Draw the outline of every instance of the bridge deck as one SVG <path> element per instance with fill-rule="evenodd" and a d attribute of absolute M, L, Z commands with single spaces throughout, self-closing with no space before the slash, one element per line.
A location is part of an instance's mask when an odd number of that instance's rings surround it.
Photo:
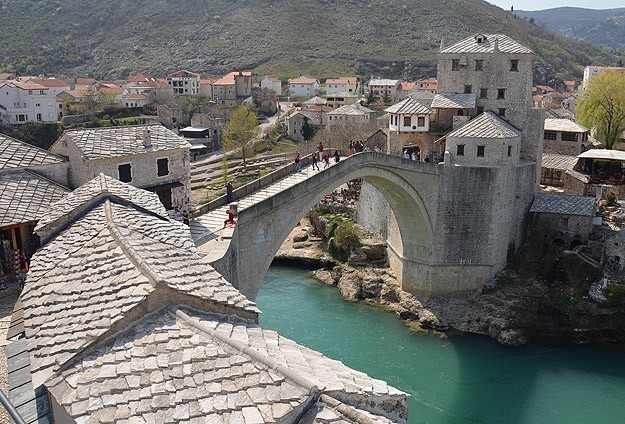
<path fill-rule="evenodd" d="M 192 237 L 196 245 L 197 253 L 209 262 L 222 256 L 228 248 L 233 229 L 231 228 L 224 228 L 224 222 L 227 217 L 226 212 L 229 207 L 227 205 L 209 212 L 194 219 L 190 223 L 190 229 Z M 323 171 L 323 164 L 321 164 L 320 171 L 312 169 L 311 165 L 303 167 L 301 172 L 295 172 L 282 179 L 238 200 L 238 212 L 250 207 Z M 335 165 L 332 161 L 330 166 Z"/>

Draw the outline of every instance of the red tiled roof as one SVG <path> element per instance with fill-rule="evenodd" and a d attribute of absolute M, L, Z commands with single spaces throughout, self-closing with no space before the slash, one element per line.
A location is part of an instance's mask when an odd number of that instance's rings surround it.
<path fill-rule="evenodd" d="M 34 83 L 50 88 L 53 87 L 69 87 L 69 84 L 64 81 L 53 78 L 42 79 L 36 78 L 32 79 L 28 81 Z"/>
<path fill-rule="evenodd" d="M 564 83 L 567 87 L 571 86 L 575 86 L 576 84 L 576 82 L 571 80 L 567 80 L 569 81 L 564 81 Z"/>
<path fill-rule="evenodd" d="M 555 91 L 552 87 L 543 85 L 537 85 L 536 87 L 541 90 L 549 92 L 551 92 Z"/>
<path fill-rule="evenodd" d="M 356 83 L 356 77 L 340 77 L 338 78 L 332 79 L 328 79 L 324 82 L 327 84 L 348 85 L 355 85 Z"/>
<path fill-rule="evenodd" d="M 214 81 L 212 85 L 233 85 L 235 82 L 235 76 L 239 75 L 244 76 L 251 77 L 253 72 L 249 71 L 234 71 L 225 75 L 221 78 L 215 81 Z"/>
<path fill-rule="evenodd" d="M 415 82 L 411 82 L 406 81 L 402 82 L 401 82 L 399 86 L 399 90 L 404 91 L 412 91 L 414 88 L 416 83 Z"/>
<path fill-rule="evenodd" d="M 76 85 L 92 85 L 97 83 L 97 81 L 95 79 L 79 77 L 76 77 L 74 80 Z"/>
<path fill-rule="evenodd" d="M 127 77 L 125 81 L 130 82 L 137 82 L 142 81 L 153 80 L 153 78 L 146 75 L 142 73 L 137 73 L 139 74 L 130 75 Z"/>
<path fill-rule="evenodd" d="M 167 76 L 168 78 L 185 77 L 199 77 L 199 74 L 184 70 L 180 70 L 169 74 Z"/>
<path fill-rule="evenodd" d="M 317 79 L 310 77 L 301 77 L 297 78 L 289 79 L 288 82 L 290 84 L 302 84 L 307 85 L 317 83 Z"/>
<path fill-rule="evenodd" d="M 48 87 L 39 84 L 33 83 L 29 83 L 13 81 L 14 80 L 7 80 L 9 81 L 0 82 L 0 87 L 5 85 L 8 86 L 21 89 L 24 90 L 48 90 Z"/>
<path fill-rule="evenodd" d="M 316 106 L 310 106 L 302 109 L 302 111 L 311 112 L 321 112 L 326 113 L 332 111 L 333 109 L 332 107 L 328 106 L 314 105 Z"/>

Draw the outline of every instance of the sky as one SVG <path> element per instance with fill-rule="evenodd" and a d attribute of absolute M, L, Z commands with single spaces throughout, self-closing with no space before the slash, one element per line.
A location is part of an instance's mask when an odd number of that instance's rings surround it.
<path fill-rule="evenodd" d="M 509 10 L 512 5 L 515 10 L 540 10 L 567 6 L 594 9 L 600 9 L 621 8 L 625 7 L 625 2 L 621 0 L 552 0 L 487 0 L 488 2 L 496 5 L 504 9 Z"/>

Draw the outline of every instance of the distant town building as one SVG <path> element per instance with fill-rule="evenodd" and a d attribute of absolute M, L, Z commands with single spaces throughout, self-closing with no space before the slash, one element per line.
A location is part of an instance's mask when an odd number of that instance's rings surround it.
<path fill-rule="evenodd" d="M 591 147 L 591 143 L 589 139 L 589 129 L 569 119 L 561 119 L 547 118 L 544 124 L 544 151 L 550 153 L 554 153 L 566 155 L 576 156 L 583 152 Z"/>
<path fill-rule="evenodd" d="M 281 80 L 276 77 L 272 76 L 264 76 L 266 77 L 262 79 L 260 83 L 260 87 L 263 89 L 273 90 L 276 94 L 277 96 L 281 96 L 282 94 L 282 84 Z"/>
<path fill-rule="evenodd" d="M 61 102 L 57 102 L 56 95 L 46 86 L 31 82 L 4 81 L 0 83 L 0 112 L 10 124 L 23 124 L 29 122 L 54 122 L 58 120 L 62 114 L 62 106 Z"/>
<path fill-rule="evenodd" d="M 320 86 L 319 82 L 316 78 L 308 77 L 299 77 L 299 78 L 288 79 L 288 88 L 290 91 L 292 97 L 306 97 L 315 96 L 318 94 Z"/>
<path fill-rule="evenodd" d="M 327 113 L 327 118 L 326 125 L 328 126 L 346 124 L 362 124 L 372 122 L 375 116 L 375 111 L 368 108 L 357 103 L 340 107 Z"/>
<path fill-rule="evenodd" d="M 167 83 L 173 88 L 174 95 L 181 96 L 179 95 L 198 96 L 201 94 L 200 75 L 195 73 L 184 70 L 181 70 L 167 75 L 166 78 Z"/>
<path fill-rule="evenodd" d="M 586 66 L 584 70 L 582 83 L 581 86 L 581 90 L 586 90 L 595 75 L 602 72 L 625 72 L 625 67 L 617 67 L 595 66 Z"/>
<path fill-rule="evenodd" d="M 358 98 L 357 94 L 353 93 L 345 92 L 340 92 L 336 93 L 323 95 L 326 100 L 326 104 L 332 108 L 335 109 L 345 105 L 353 104 L 357 102 Z"/>
<path fill-rule="evenodd" d="M 400 84 L 400 80 L 386 79 L 371 79 L 368 83 L 368 88 L 369 96 L 374 100 L 389 102 L 394 102 L 397 98 L 397 94 Z"/>
<path fill-rule="evenodd" d="M 213 82 L 212 87 L 212 99 L 220 105 L 232 107 L 235 106 L 252 95 L 252 73 L 249 71 L 234 71 L 227 74 L 221 78 Z"/>
<path fill-rule="evenodd" d="M 341 77 L 339 78 L 333 78 L 325 80 L 326 91 L 326 95 L 330 95 L 340 93 L 346 93 L 357 94 L 357 77 Z"/>

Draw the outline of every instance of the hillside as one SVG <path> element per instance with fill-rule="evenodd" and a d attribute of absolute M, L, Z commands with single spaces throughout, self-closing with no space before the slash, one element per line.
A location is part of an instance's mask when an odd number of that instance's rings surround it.
<path fill-rule="evenodd" d="M 519 11 L 514 13 L 534 20 L 536 24 L 543 25 L 550 30 L 564 35 L 571 38 L 585 40 L 599 46 L 625 49 L 625 8 L 597 10 L 569 7 L 556 8 L 537 11 Z"/>
<path fill-rule="evenodd" d="M 161 0 L 24 0 L 18 2 L 0 0 L 0 70 L 16 71 L 22 74 L 58 73 L 106 78 L 114 78 L 141 71 L 159 75 L 182 68 L 217 76 L 235 69 L 252 69 L 261 75 L 272 73 L 284 77 L 308 74 L 325 77 L 348 73 L 413 78 L 434 75 L 436 71 L 436 56 L 442 36 L 449 43 L 479 32 L 508 34 L 537 52 L 536 81 L 546 82 L 555 77 L 562 79 L 580 76 L 586 64 L 613 65 L 617 60 L 589 44 L 556 35 L 481 0 L 371 0 L 180 0 L 173 2 Z"/>

